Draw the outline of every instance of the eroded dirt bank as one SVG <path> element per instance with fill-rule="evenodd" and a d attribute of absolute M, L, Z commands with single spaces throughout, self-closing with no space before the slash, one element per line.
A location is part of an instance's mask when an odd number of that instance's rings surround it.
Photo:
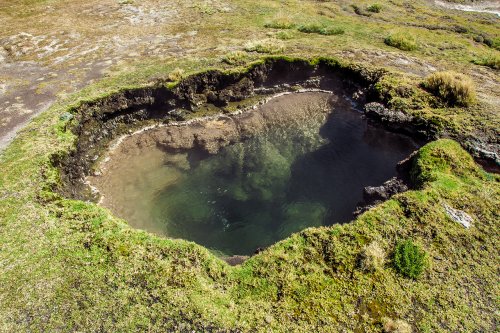
<path fill-rule="evenodd" d="M 482 146 L 471 144 L 469 138 L 461 137 L 459 133 L 443 132 L 433 119 L 409 115 L 402 112 L 386 109 L 382 103 L 385 97 L 377 93 L 374 86 L 385 72 L 378 69 L 367 69 L 358 65 L 345 65 L 329 59 L 321 59 L 313 63 L 305 60 L 282 58 L 269 58 L 252 66 L 245 71 L 228 73 L 213 70 L 188 77 L 171 89 L 161 83 L 154 87 L 132 89 L 117 93 L 93 102 L 85 103 L 73 110 L 75 117 L 73 130 L 78 138 L 75 149 L 68 154 L 61 154 L 53 157 L 54 163 L 60 167 L 62 184 L 59 190 L 66 196 L 81 199 L 97 199 L 83 179 L 93 172 L 93 167 L 111 141 L 122 135 L 147 126 L 152 126 L 212 114 L 233 112 L 255 103 L 255 98 L 268 96 L 282 92 L 290 92 L 305 88 L 332 91 L 339 95 L 346 95 L 361 108 L 365 106 L 367 116 L 384 125 L 387 129 L 426 139 L 433 139 L 443 136 L 453 136 L 472 152 L 479 156 L 494 159 L 499 156 L 494 152 L 498 147 L 494 144 L 482 150 Z"/>

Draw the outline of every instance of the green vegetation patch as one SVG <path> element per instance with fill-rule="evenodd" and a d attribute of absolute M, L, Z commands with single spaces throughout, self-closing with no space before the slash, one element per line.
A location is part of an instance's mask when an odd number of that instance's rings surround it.
<path fill-rule="evenodd" d="M 427 256 L 425 251 L 419 246 L 413 243 L 414 242 L 410 239 L 398 243 L 395 249 L 394 256 L 394 264 L 397 271 L 403 275 L 407 277 L 415 279 L 419 277 L 423 272 L 426 266 L 427 262 Z"/>
<path fill-rule="evenodd" d="M 308 23 L 310 24 L 305 24 L 301 25 L 296 29 L 299 31 L 305 33 L 313 33 L 323 35 L 337 35 L 344 34 L 344 29 L 340 27 L 337 27 L 329 26 L 317 23 Z"/>
<path fill-rule="evenodd" d="M 382 5 L 375 3 L 376 4 L 369 5 L 367 8 L 367 10 L 368 12 L 377 13 L 381 12 L 382 8 Z"/>
<path fill-rule="evenodd" d="M 410 34 L 408 33 L 398 32 L 390 35 L 384 39 L 385 44 L 399 49 L 405 51 L 412 51 L 417 49 L 418 47 L 416 40 L 416 38 Z"/>
<path fill-rule="evenodd" d="M 447 106 L 468 106 L 472 104 L 476 101 L 476 94 L 473 81 L 468 77 L 462 74 L 449 71 L 437 72 L 430 75 L 423 84 L 424 87 L 442 100 Z"/>
<path fill-rule="evenodd" d="M 475 65 L 485 66 L 489 67 L 493 69 L 500 70 L 500 55 L 494 55 L 490 56 L 479 59 L 476 59 L 472 61 Z"/>
<path fill-rule="evenodd" d="M 240 266 L 231 267 L 206 249 L 191 242 L 163 238 L 132 228 L 96 203 L 68 200 L 52 190 L 59 181 L 59 172 L 52 164 L 53 156 L 68 154 L 77 141 L 70 127 L 79 117 L 65 117 L 67 112 L 73 113 L 82 101 L 105 97 L 117 89 L 97 83 L 63 103 L 57 104 L 30 123 L 0 157 L 0 331 L 10 332 L 85 331 L 222 331 L 369 332 L 392 331 L 406 332 L 495 331 L 499 294 L 497 266 L 490 264 L 498 261 L 500 177 L 483 171 L 456 141 L 445 139 L 432 142 L 421 148 L 412 160 L 411 174 L 418 188 L 400 194 L 364 213 L 351 223 L 303 230 L 255 255 Z M 404 81 L 383 72 L 333 59 L 317 59 L 311 63 L 331 64 L 334 70 L 360 76 L 372 83 L 381 83 L 380 92 L 411 100 L 412 96 L 427 94 L 412 80 Z M 393 253 L 400 240 L 414 239 L 424 249 L 432 262 L 417 279 L 409 279 L 393 268 L 387 255 Z M 188 75 L 214 63 L 196 64 L 186 62 L 148 68 L 147 75 L 167 75 L 179 67 Z M 467 229 L 447 216 L 445 205 L 467 213 L 474 218 L 474 225 Z M 425 120 L 439 115 L 440 109 L 409 109 Z M 123 78 L 122 87 L 146 72 L 129 73 Z M 398 81 L 409 89 L 396 91 Z"/>

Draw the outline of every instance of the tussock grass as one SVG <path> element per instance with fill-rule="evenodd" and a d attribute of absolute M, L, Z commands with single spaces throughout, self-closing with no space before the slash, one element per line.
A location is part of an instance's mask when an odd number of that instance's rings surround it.
<path fill-rule="evenodd" d="M 433 94 L 441 99 L 447 106 L 468 106 L 472 104 L 476 101 L 476 94 L 473 81 L 468 76 L 450 71 L 445 71 L 443 72 L 437 72 L 430 75 L 422 85 L 426 89 Z"/>
<path fill-rule="evenodd" d="M 257 40 L 248 42 L 245 46 L 244 49 L 249 52 L 265 53 L 270 54 L 276 54 L 281 53 L 285 50 L 285 46 L 282 41 L 276 39 L 268 38 L 269 39 Z"/>
<path fill-rule="evenodd" d="M 312 33 L 324 35 L 337 35 L 344 34 L 344 29 L 340 27 L 328 26 L 323 24 L 315 23 L 310 23 L 308 24 L 304 24 L 299 26 L 297 30 L 300 32 L 307 33 Z"/>
<path fill-rule="evenodd" d="M 493 55 L 491 56 L 473 60 L 472 62 L 477 65 L 489 67 L 493 69 L 500 70 L 500 55 Z"/>
<path fill-rule="evenodd" d="M 382 6 L 380 4 L 374 3 L 376 4 L 369 5 L 366 10 L 369 12 L 376 13 L 378 13 L 382 10 Z"/>
<path fill-rule="evenodd" d="M 279 14 L 271 20 L 266 22 L 263 26 L 267 28 L 278 29 L 292 29 L 296 27 L 296 24 L 294 20 L 291 16 L 282 14 Z"/>
<path fill-rule="evenodd" d="M 180 81 L 184 75 L 185 73 L 186 72 L 182 69 L 180 68 L 176 68 L 171 72 L 169 73 L 167 77 L 169 81 L 174 81 L 172 82 Z"/>
<path fill-rule="evenodd" d="M 390 46 L 406 51 L 412 51 L 417 49 L 418 48 L 416 40 L 416 38 L 408 33 L 399 32 L 391 34 L 384 39 L 384 43 L 389 46 Z"/>
<path fill-rule="evenodd" d="M 379 243 L 374 241 L 368 245 L 363 248 L 360 259 L 360 265 L 361 269 L 367 272 L 372 272 L 383 268 L 384 263 L 385 259 L 385 251 L 381 247 Z"/>
<path fill-rule="evenodd" d="M 222 62 L 231 65 L 240 65 L 244 64 L 248 61 L 249 57 L 247 53 L 242 51 L 232 51 L 223 56 L 221 59 Z"/>
<path fill-rule="evenodd" d="M 410 325 L 406 322 L 400 319 L 394 320 L 386 317 L 382 319 L 383 325 L 383 332 L 386 333 L 412 333 L 412 329 Z"/>

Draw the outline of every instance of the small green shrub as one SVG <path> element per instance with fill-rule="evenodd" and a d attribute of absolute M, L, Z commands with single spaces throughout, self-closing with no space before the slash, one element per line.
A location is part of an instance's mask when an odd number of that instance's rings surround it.
<path fill-rule="evenodd" d="M 345 32 L 342 28 L 338 27 L 326 26 L 321 24 L 315 23 L 311 23 L 309 24 L 305 24 L 298 27 L 298 31 L 305 33 L 314 33 L 324 35 L 337 35 L 342 34 Z"/>
<path fill-rule="evenodd" d="M 413 243 L 412 239 L 407 239 L 409 240 L 399 242 L 396 247 L 394 255 L 394 264 L 397 271 L 401 274 L 407 277 L 414 279 L 418 278 L 424 270 L 426 266 L 427 260 L 427 256 L 426 252 L 417 245 Z"/>
<path fill-rule="evenodd" d="M 367 11 L 370 12 L 375 13 L 379 13 L 381 11 L 382 7 L 380 4 L 374 3 L 376 4 L 373 4 L 367 7 Z"/>
<path fill-rule="evenodd" d="M 476 101 L 476 95 L 473 81 L 468 76 L 450 71 L 445 71 L 443 72 L 436 72 L 430 75 L 422 85 L 427 90 L 442 100 L 447 106 L 468 106 Z"/>
<path fill-rule="evenodd" d="M 387 45 L 398 48 L 398 49 L 406 51 L 410 51 L 414 50 L 418 48 L 415 37 L 412 36 L 412 35 L 400 33 L 394 33 L 385 38 L 384 42 Z"/>

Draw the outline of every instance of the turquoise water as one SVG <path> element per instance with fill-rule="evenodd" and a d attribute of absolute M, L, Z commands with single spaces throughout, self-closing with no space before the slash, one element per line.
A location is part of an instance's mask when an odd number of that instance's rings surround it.
<path fill-rule="evenodd" d="M 142 163 L 140 158 L 134 162 L 150 165 L 150 169 L 142 173 L 140 180 L 128 180 L 132 185 L 127 188 L 128 200 L 118 204 L 128 208 L 121 215 L 134 226 L 175 238 L 187 239 L 227 255 L 240 254 L 251 254 L 258 248 L 266 247 L 304 228 L 348 222 L 352 219 L 352 212 L 362 200 L 363 188 L 369 185 L 378 185 L 396 174 L 395 165 L 418 147 L 409 138 L 369 125 L 360 113 L 344 102 L 330 104 L 315 113 L 314 109 L 306 111 L 307 117 L 301 117 L 304 113 L 286 113 L 295 103 L 290 103 L 280 112 L 291 119 L 275 118 L 276 110 L 263 111 L 275 112 L 272 116 L 266 117 L 267 125 L 245 135 L 243 139 L 224 147 L 216 154 L 208 154 L 202 149 L 196 148 L 174 152 L 161 152 L 162 163 L 153 163 L 146 157 Z"/>

